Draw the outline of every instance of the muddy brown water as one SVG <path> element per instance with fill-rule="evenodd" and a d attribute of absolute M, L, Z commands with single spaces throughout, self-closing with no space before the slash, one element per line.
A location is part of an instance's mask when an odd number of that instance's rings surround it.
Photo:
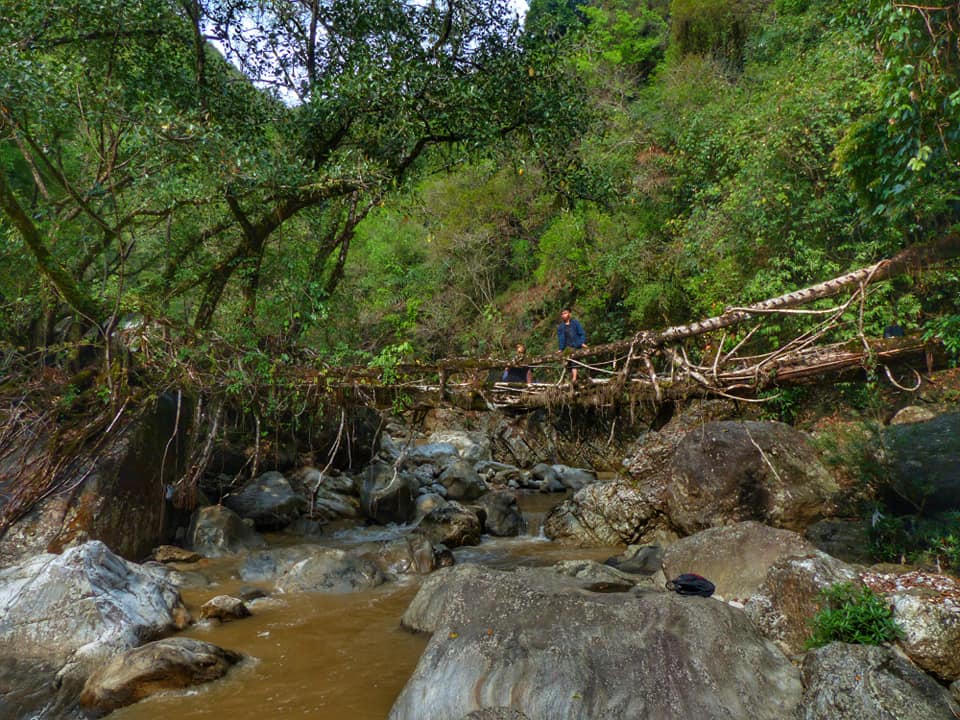
<path fill-rule="evenodd" d="M 157 695 L 109 715 L 112 720 L 155 720 L 159 718 L 249 720 L 292 718 L 314 718 L 326 720 L 383 720 L 414 669 L 430 637 L 409 632 L 400 627 L 400 618 L 419 587 L 419 578 L 389 584 L 372 591 L 348 594 L 279 594 L 250 603 L 252 617 L 221 625 L 198 624 L 183 634 L 241 652 L 250 658 L 220 680 L 185 691 Z M 548 542 L 538 532 L 545 512 L 563 498 L 557 495 L 528 495 L 520 500 L 531 534 L 513 539 L 484 538 L 480 546 L 455 550 L 458 562 L 474 562 L 505 569 L 526 565 L 547 565 L 566 559 L 604 559 L 620 551 L 612 548 L 575 549 Z M 210 562 L 200 569 L 212 581 L 209 586 L 183 590 L 183 598 L 196 618 L 201 605 L 215 595 L 235 593 L 244 583 L 235 576 L 235 564 Z M 323 537 L 322 544 L 345 547 L 364 541 L 395 536 L 396 530 L 377 528 L 345 528 Z"/>

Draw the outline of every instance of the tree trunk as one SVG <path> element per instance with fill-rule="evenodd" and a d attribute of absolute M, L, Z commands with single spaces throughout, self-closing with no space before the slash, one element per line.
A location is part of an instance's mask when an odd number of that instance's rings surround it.
<path fill-rule="evenodd" d="M 33 255 L 42 274 L 47 277 L 66 302 L 80 314 L 92 322 L 97 322 L 103 313 L 103 309 L 97 301 L 81 290 L 73 278 L 53 256 L 43 242 L 36 227 L 21 207 L 7 181 L 6 174 L 0 171 L 0 207 L 17 229 L 29 249 Z"/>

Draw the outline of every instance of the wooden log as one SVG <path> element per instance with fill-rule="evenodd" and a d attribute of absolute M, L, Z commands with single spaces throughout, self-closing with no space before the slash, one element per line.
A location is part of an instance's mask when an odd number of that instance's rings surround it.
<path fill-rule="evenodd" d="M 960 234 L 952 233 L 938 241 L 922 245 L 910 247 L 893 257 L 806 288 L 740 308 L 732 308 L 717 316 L 685 325 L 671 327 L 659 332 L 653 331 L 640 331 L 629 339 L 572 352 L 569 357 L 583 358 L 614 354 L 626 350 L 633 344 L 643 348 L 656 348 L 687 338 L 732 326 L 753 318 L 757 315 L 792 308 L 835 295 L 850 287 L 869 284 L 894 277 L 908 271 L 928 269 L 935 264 L 960 256 Z"/>

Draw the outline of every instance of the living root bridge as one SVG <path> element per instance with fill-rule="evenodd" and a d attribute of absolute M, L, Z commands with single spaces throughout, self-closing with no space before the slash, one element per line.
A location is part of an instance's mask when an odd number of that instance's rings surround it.
<path fill-rule="evenodd" d="M 766 390 L 787 385 L 827 381 L 866 370 L 881 374 L 905 390 L 920 386 L 917 369 L 928 370 L 945 362 L 941 346 L 913 337 L 882 339 L 868 336 L 864 328 L 865 301 L 871 286 L 900 274 L 927 272 L 960 255 L 960 237 L 955 233 L 937 243 L 911 248 L 895 257 L 812 286 L 754 304 L 729 308 L 719 316 L 659 331 L 642 331 L 625 340 L 570 353 L 527 359 L 537 382 L 528 385 L 496 382 L 511 360 L 500 358 L 451 358 L 428 364 L 412 363 L 395 366 L 388 383 L 381 368 L 276 365 L 276 374 L 242 385 L 243 396 L 234 395 L 231 377 L 243 371 L 244 350 L 208 336 L 200 361 L 184 360 L 181 351 L 196 344 L 197 338 L 173 340 L 167 326 L 145 324 L 114 340 L 128 349 L 116 356 L 137 366 L 114 371 L 108 351 L 98 377 L 108 379 L 109 403 L 105 405 L 92 367 L 70 378 L 45 378 L 43 363 L 25 362 L 16 375 L 24 379 L 0 386 L 0 534 L 44 498 L 69 493 L 84 481 L 109 438 L 123 434 L 159 394 L 188 392 L 196 400 L 184 441 L 190 452 L 175 484 L 177 507 L 191 507 L 198 482 L 209 464 L 214 442 L 229 426 L 250 431 L 256 442 L 248 472 L 255 475 L 260 457 L 261 418 L 268 418 L 265 396 L 291 418 L 309 418 L 320 408 L 398 408 L 453 406 L 468 408 L 608 407 L 641 401 L 656 405 L 688 397 L 727 397 L 750 402 L 763 401 Z M 766 344 L 761 331 L 771 319 L 795 329 L 793 338 L 773 349 Z M 583 368 L 576 387 L 567 382 L 567 363 Z M 126 383 L 131 375 L 142 375 L 135 389 Z M 190 411 L 177 404 L 177 423 Z M 11 355 L 1 367 L 15 370 Z M 897 375 L 904 366 L 914 374 Z"/>
<path fill-rule="evenodd" d="M 402 380 L 384 385 L 378 372 L 365 368 L 345 369 L 335 386 L 352 386 L 376 405 L 488 407 L 545 407 L 574 404 L 603 406 L 625 401 L 650 400 L 655 403 L 692 396 L 715 396 L 762 402 L 758 395 L 772 387 L 832 380 L 864 370 L 881 372 L 902 390 L 919 387 L 918 368 L 929 371 L 946 361 L 939 343 L 913 337 L 884 339 L 867 337 L 864 327 L 864 306 L 871 286 L 899 275 L 929 271 L 960 255 L 960 235 L 953 233 L 938 242 L 909 248 L 896 256 L 818 284 L 757 303 L 727 308 L 721 315 L 659 331 L 640 331 L 630 339 L 565 354 L 561 362 L 555 354 L 527 360 L 539 382 L 526 385 L 491 382 L 510 361 L 503 359 L 452 358 L 429 364 L 405 364 L 395 368 Z M 776 348 L 765 348 L 760 340 L 762 327 L 773 318 L 782 323 L 787 316 L 798 329 L 794 338 Z M 564 381 L 567 361 L 582 367 L 589 378 L 574 388 Z M 912 368 L 913 376 L 897 379 L 893 369 Z M 834 305 L 817 302 L 836 297 Z"/>

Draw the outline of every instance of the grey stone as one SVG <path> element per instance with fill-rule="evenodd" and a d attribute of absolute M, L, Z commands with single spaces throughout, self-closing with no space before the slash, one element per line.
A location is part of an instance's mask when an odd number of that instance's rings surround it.
<path fill-rule="evenodd" d="M 419 481 L 407 472 L 382 462 L 375 462 L 368 466 L 361 489 L 360 498 L 362 511 L 365 516 L 381 524 L 402 524 L 410 522 L 415 516 L 417 491 L 419 487 Z"/>
<path fill-rule="evenodd" d="M 427 463 L 443 464 L 448 460 L 452 458 L 459 458 L 459 452 L 456 446 L 448 442 L 436 442 L 415 446 L 409 449 L 405 457 L 405 462 L 412 465 L 417 465 Z"/>
<path fill-rule="evenodd" d="M 296 493 L 283 475 L 275 471 L 270 471 L 245 484 L 238 493 L 232 493 L 224 497 L 223 503 L 241 517 L 253 520 L 257 530 L 282 530 L 307 509 L 307 501 L 303 496 Z"/>
<path fill-rule="evenodd" d="M 251 553 L 243 559 L 238 572 L 241 579 L 247 582 L 260 582 L 274 579 L 288 571 L 295 564 L 313 555 L 313 548 L 303 545 L 294 545 L 285 547 L 277 547 Z"/>
<path fill-rule="evenodd" d="M 200 620 L 206 620 L 210 619 L 222 622 L 227 622 L 238 619 L 249 617 L 251 613 L 245 604 L 242 599 L 226 595 L 219 595 L 212 598 L 201 607 L 200 614 Z"/>
<path fill-rule="evenodd" d="M 403 619 L 405 626 L 434 633 L 418 665 L 390 712 L 390 720 L 422 719 L 427 708 L 431 720 L 456 720 L 483 708 L 509 707 L 532 718 L 563 720 L 595 718 L 674 718 L 778 720 L 789 718 L 803 693 L 798 672 L 777 649 L 758 635 L 742 612 L 713 599 L 684 597 L 664 592 L 587 592 L 588 581 L 562 575 L 550 569 L 525 569 L 503 572 L 465 565 L 438 571 L 426 579 Z"/>
<path fill-rule="evenodd" d="M 317 548 L 311 556 L 292 565 L 277 581 L 275 587 L 278 592 L 310 592 L 345 593 L 369 590 L 382 584 L 386 579 L 377 564 L 368 558 L 359 557 L 342 550 L 331 548 Z"/>
<path fill-rule="evenodd" d="M 161 691 L 183 688 L 212 681 L 221 677 L 235 664 L 242 659 L 242 655 L 199 640 L 177 637 L 150 643 L 125 653 L 113 659 L 90 676 L 83 689 L 79 702 L 89 717 L 99 717 Z"/>
<path fill-rule="evenodd" d="M 665 574 L 669 579 L 688 572 L 702 575 L 714 582 L 718 593 L 728 600 L 735 599 L 745 603 L 757 590 L 764 581 L 771 566 L 784 557 L 808 555 L 816 552 L 816 548 L 798 534 L 791 531 L 772 528 L 754 521 L 747 521 L 726 527 L 712 528 L 672 543 L 665 550 L 663 564 Z"/>
<path fill-rule="evenodd" d="M 892 605 L 894 620 L 904 632 L 904 636 L 897 642 L 912 661 L 925 671 L 945 682 L 950 682 L 960 679 L 960 608 L 955 601 L 945 602 L 939 593 L 921 588 L 894 593 L 887 596 Z"/>
<path fill-rule="evenodd" d="M 666 488 L 667 509 L 671 524 L 687 533 L 744 520 L 757 520 L 772 526 L 801 531 L 823 514 L 826 504 L 839 490 L 835 481 L 803 434 L 782 422 L 709 422 L 694 432 L 686 434 L 677 446 L 671 462 L 670 481 Z"/>
<path fill-rule="evenodd" d="M 428 491 L 418 497 L 416 503 L 416 515 L 417 519 L 424 517 L 428 514 L 435 508 L 444 505 L 447 501 L 441 495 Z"/>
<path fill-rule="evenodd" d="M 886 647 L 833 643 L 808 653 L 803 661 L 804 696 L 797 716 L 799 720 L 871 720 L 875 718 L 889 718 L 899 720 L 932 720 L 936 718 L 946 720 L 952 716 L 949 693 L 903 658 Z"/>
<path fill-rule="evenodd" d="M 471 463 L 465 460 L 459 460 L 449 465 L 439 476 L 439 482 L 447 489 L 447 497 L 451 499 L 468 501 L 475 500 L 488 491 L 487 486 L 477 473 Z"/>
<path fill-rule="evenodd" d="M 512 537 L 522 534 L 525 528 L 525 522 L 517 502 L 516 494 L 508 491 L 495 491 L 483 495 L 477 502 L 485 509 L 486 513 L 484 524 L 485 531 L 491 535 L 501 537 Z"/>
<path fill-rule="evenodd" d="M 777 642 L 788 655 L 802 653 L 811 634 L 810 619 L 823 607 L 822 591 L 837 583 L 851 583 L 856 586 L 861 585 L 858 571 L 851 566 L 819 551 L 807 555 L 784 557 L 771 566 L 759 588 L 749 599 L 744 610 L 764 636 Z"/>
<path fill-rule="evenodd" d="M 632 483 L 623 479 L 616 479 L 609 482 L 588 485 L 549 512 L 544 521 L 544 533 L 549 538 L 571 544 L 584 546 L 595 545 L 622 545 L 642 543 L 653 538 L 664 523 L 656 501 Z"/>
<path fill-rule="evenodd" d="M 373 561 L 385 575 L 394 578 L 413 575 L 423 575 L 432 572 L 437 566 L 435 549 L 426 537 L 416 533 L 411 533 L 393 540 L 362 545 L 353 549 L 355 553 Z"/>
<path fill-rule="evenodd" d="M 184 628 L 190 621 L 176 588 L 154 574 L 113 554 L 102 542 L 91 541 L 58 555 L 44 554 L 0 571 L 0 668 L 0 706 L 20 707 L 25 718 L 34 713 L 48 717 L 66 717 L 88 675 L 114 655 L 136 646 L 142 642 Z"/>
<path fill-rule="evenodd" d="M 456 447 L 461 458 L 474 462 L 491 460 L 491 445 L 490 440 L 485 433 L 465 431 L 438 431 L 431 434 L 427 440 L 431 443 L 448 443 Z"/>
<path fill-rule="evenodd" d="M 421 520 L 417 527 L 417 531 L 429 540 L 432 545 L 444 545 L 450 548 L 454 548 L 466 545 L 476 545 L 480 544 L 481 528 L 481 523 L 476 513 L 453 500 L 443 505 L 436 507 Z"/>
<path fill-rule="evenodd" d="M 188 530 L 187 540 L 188 546 L 206 557 L 221 557 L 267 546 L 266 541 L 248 525 L 234 512 L 224 506 L 207 506 L 195 511 Z"/>

